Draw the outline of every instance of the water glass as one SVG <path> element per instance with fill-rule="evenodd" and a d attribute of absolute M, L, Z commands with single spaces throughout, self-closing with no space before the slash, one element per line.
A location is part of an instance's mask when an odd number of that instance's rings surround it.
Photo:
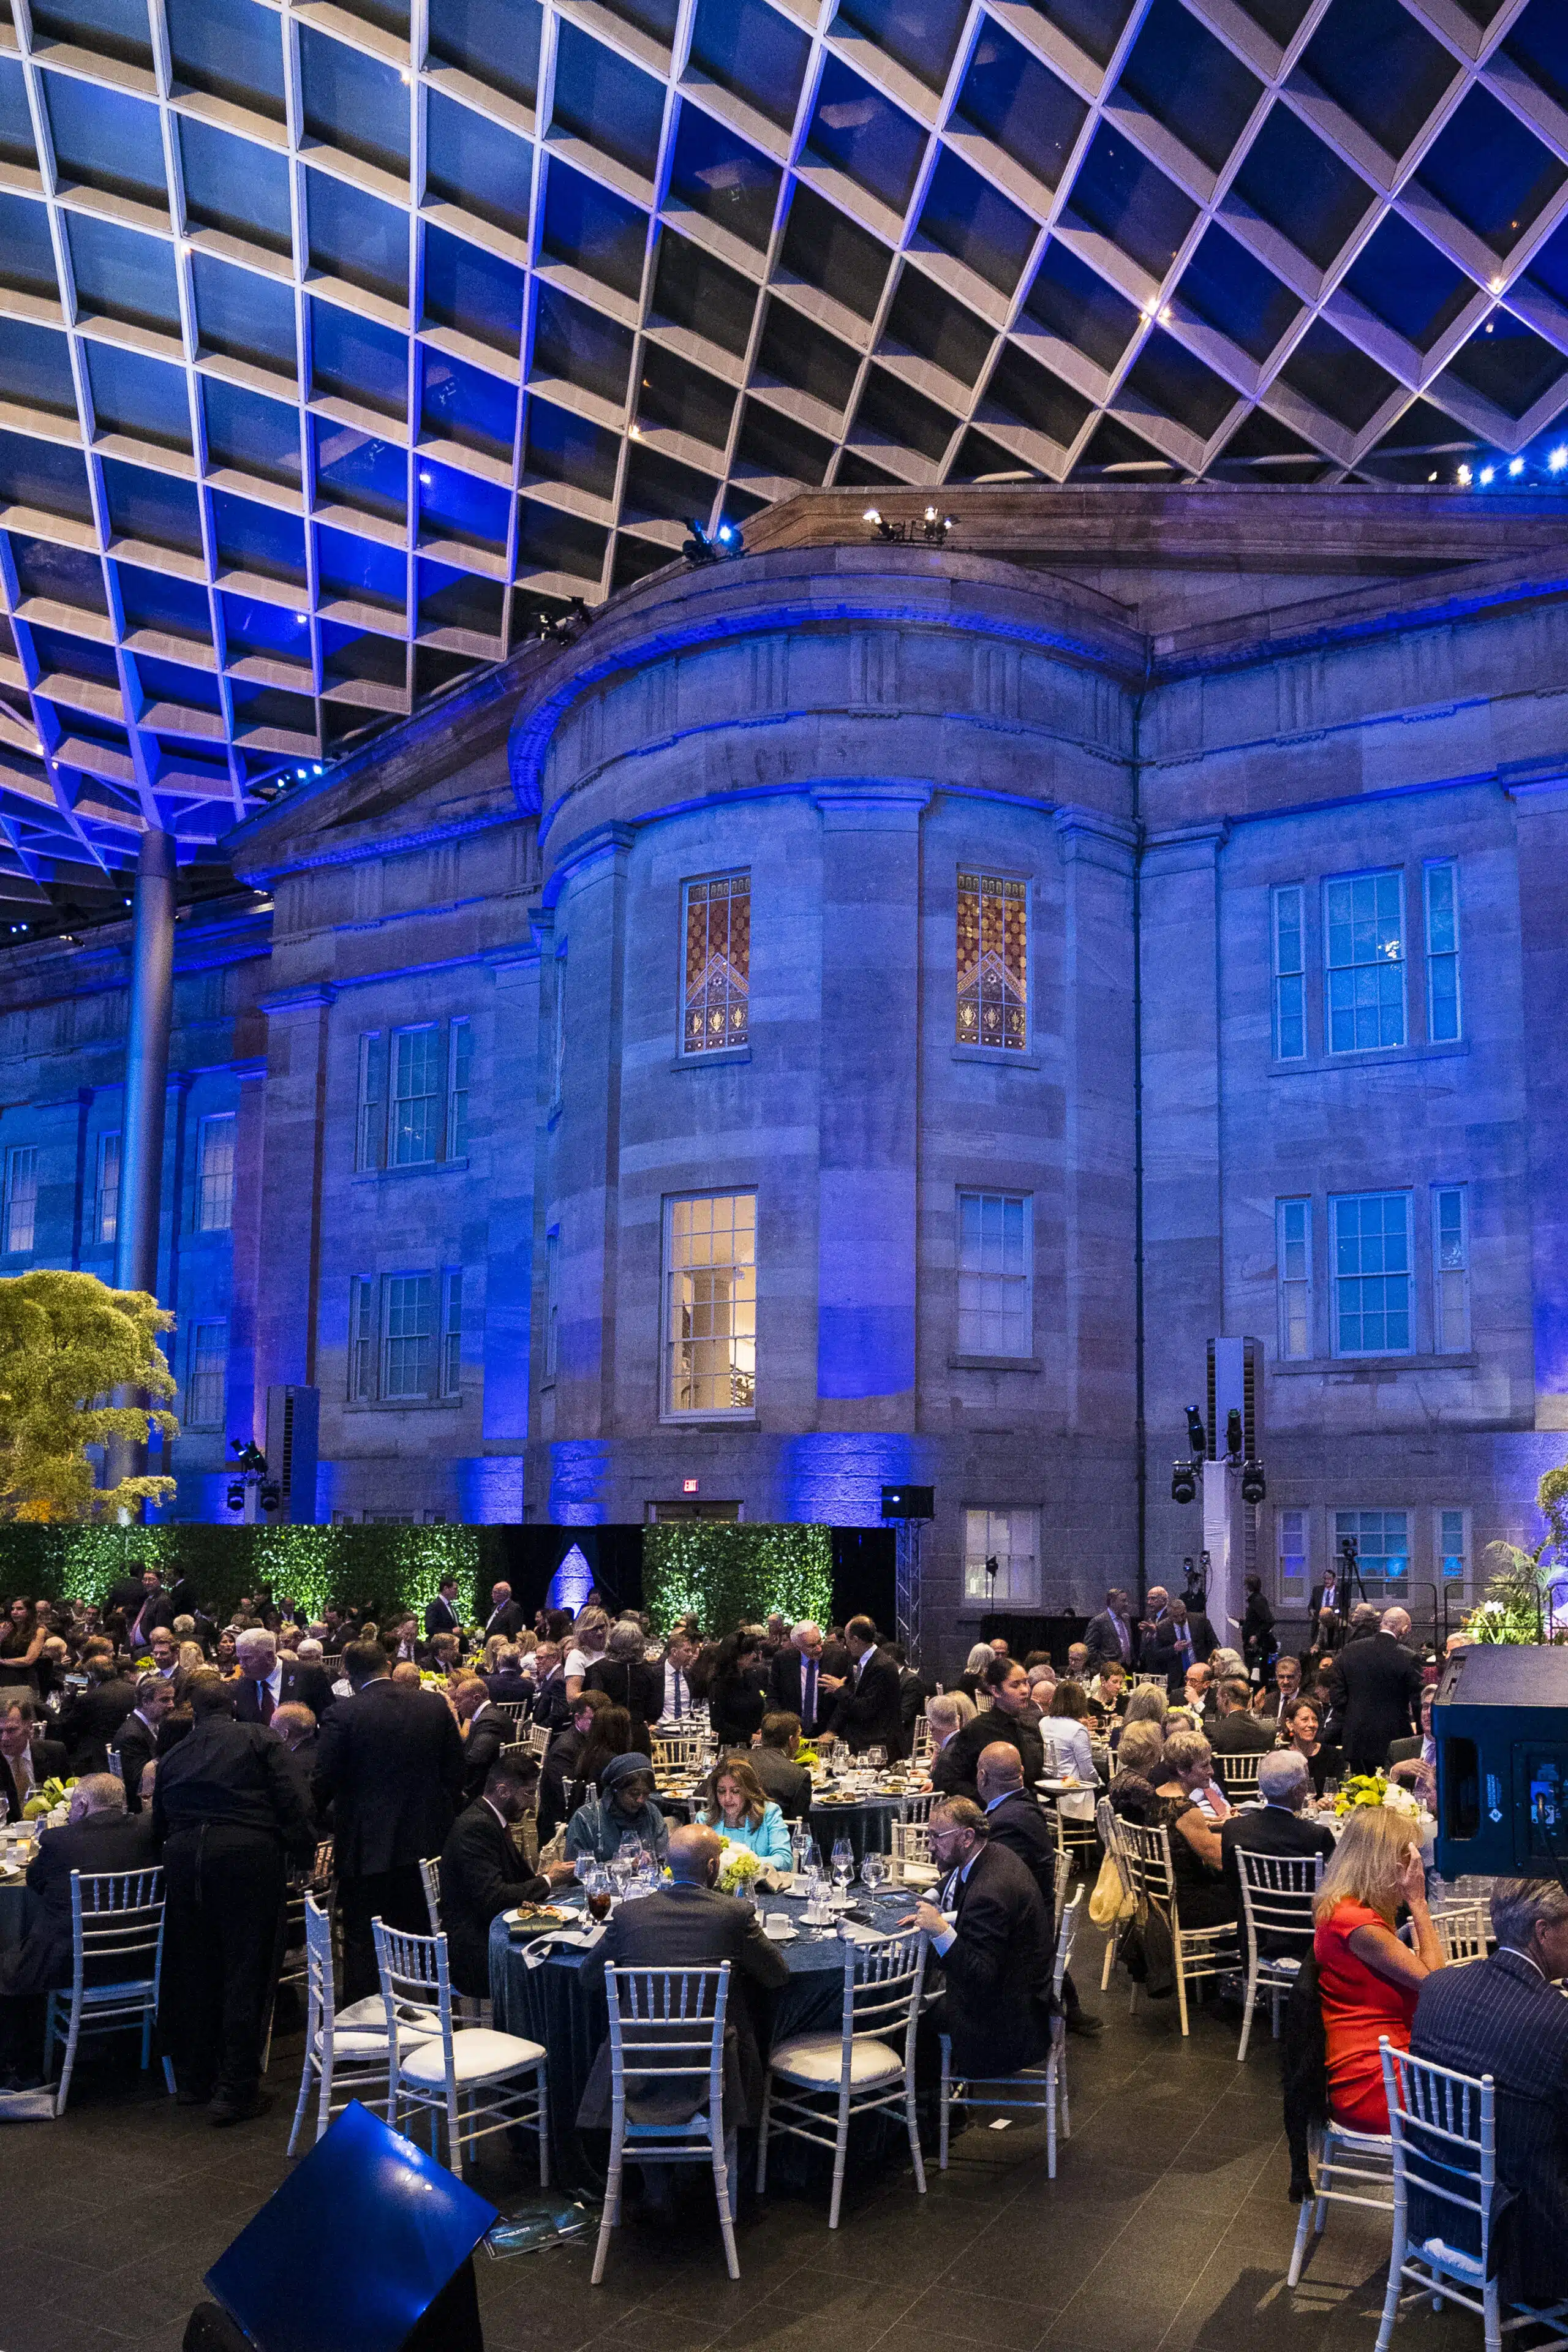
<path fill-rule="evenodd" d="M 852 1846 L 847 1836 L 841 1835 L 835 1842 L 832 1851 L 832 1875 L 836 1886 L 842 1890 L 847 1890 L 854 1874 L 855 1867 Z"/>
<path fill-rule="evenodd" d="M 868 1848 L 863 1856 L 861 1864 L 861 1878 L 870 1896 L 875 1899 L 886 1880 L 888 1870 L 887 1857 L 879 1852 Z"/>

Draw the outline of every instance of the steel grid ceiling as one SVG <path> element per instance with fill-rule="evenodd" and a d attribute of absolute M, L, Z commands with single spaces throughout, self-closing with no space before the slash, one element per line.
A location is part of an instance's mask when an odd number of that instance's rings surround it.
<path fill-rule="evenodd" d="M 804 486 L 1066 478 L 1453 481 L 1461 464 L 1549 478 L 1549 428 L 1568 397 L 1568 7 L 1558 0 L 14 0 L 0 7 L 0 897 L 60 910 L 118 903 L 142 827 L 168 824 L 196 865 L 255 799 L 506 653 L 563 598 L 598 599 L 670 559 L 692 517 L 738 520 Z"/>

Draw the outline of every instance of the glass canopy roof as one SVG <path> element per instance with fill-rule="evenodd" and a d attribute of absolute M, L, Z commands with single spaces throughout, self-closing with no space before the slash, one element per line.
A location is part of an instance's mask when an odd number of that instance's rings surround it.
<path fill-rule="evenodd" d="M 1568 396 L 1568 8 L 1553 0 L 0 0 L 0 912 L 59 920 L 120 906 L 140 830 L 167 824 L 198 870 L 245 809 L 506 653 L 574 595 L 591 604 L 672 558 L 692 520 L 738 521 L 803 486 L 1062 479 L 1473 482 L 1479 494 L 1568 467 L 1551 430 Z"/>

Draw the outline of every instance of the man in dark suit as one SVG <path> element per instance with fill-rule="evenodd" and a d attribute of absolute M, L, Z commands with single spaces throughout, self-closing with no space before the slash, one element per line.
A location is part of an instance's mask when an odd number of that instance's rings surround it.
<path fill-rule="evenodd" d="M 26 1804 L 44 1780 L 64 1775 L 68 1754 L 63 1743 L 40 1737 L 44 1718 L 36 1702 L 27 1695 L 0 1698 L 0 1816 L 12 1822 L 22 1819 Z"/>
<path fill-rule="evenodd" d="M 990 1843 L 1016 1853 L 1030 1871 L 1048 1908 L 1054 1906 L 1056 1849 L 1051 1826 L 1032 1791 L 1025 1787 L 1022 1764 L 1016 1749 L 1009 1741 L 993 1741 L 980 1751 L 976 1774 L 978 1801 L 986 1817 Z"/>
<path fill-rule="evenodd" d="M 930 1826 L 932 1856 L 944 1876 L 939 1902 L 920 1901 L 910 1922 L 928 1933 L 946 1981 L 938 2030 L 951 2041 L 953 2076 L 996 2077 L 1036 2064 L 1047 2054 L 1050 2038 L 1049 2001 L 1054 1948 L 1051 1916 L 1031 1869 L 1016 1853 L 991 1842 L 986 1814 L 969 1799 L 943 1798 L 932 1806 Z"/>
<path fill-rule="evenodd" d="M 461 1636 L 462 1625 L 457 1604 L 458 1579 L 448 1575 L 440 1580 L 437 1598 L 426 1605 L 424 1615 L 425 1638 L 429 1642 L 437 1633 L 448 1633 Z"/>
<path fill-rule="evenodd" d="M 939 1750 L 931 1764 L 931 1784 L 941 1794 L 973 1797 L 978 1794 L 978 1760 L 984 1748 L 994 1741 L 1005 1741 L 1016 1748 L 1021 1761 L 1023 1786 L 1032 1790 L 1045 1770 L 1044 1748 L 1026 1669 L 1015 1659 L 994 1659 L 983 1671 L 981 1681 L 993 1705 L 968 1722 Z"/>
<path fill-rule="evenodd" d="M 111 1652 L 86 1654 L 83 1665 L 89 1678 L 87 1687 L 64 1702 L 57 1726 L 68 1754 L 68 1772 L 79 1774 L 106 1771 L 108 1746 L 115 1743 L 120 1727 L 135 1705 L 135 1683 L 120 1675 Z"/>
<path fill-rule="evenodd" d="M 239 1678 L 235 1686 L 235 1717 L 239 1722 L 268 1724 L 279 1705 L 293 1703 L 308 1706 L 321 1724 L 335 1704 L 331 1678 L 322 1664 L 279 1655 L 275 1637 L 266 1630 L 254 1629 L 243 1633 L 236 1643 Z"/>
<path fill-rule="evenodd" d="M 1089 1621 L 1084 1638 L 1091 1675 L 1104 1664 L 1115 1663 L 1131 1669 L 1134 1656 L 1134 1628 L 1125 1591 L 1111 1587 L 1107 1593 L 1105 1608 Z"/>
<path fill-rule="evenodd" d="M 482 1676 L 492 1700 L 502 1703 L 524 1704 L 533 1698 L 535 1686 L 532 1677 L 523 1670 L 521 1653 L 515 1645 L 508 1644 L 496 1654 L 496 1670 Z"/>
<path fill-rule="evenodd" d="M 379 1982 L 371 1923 L 378 1914 L 392 1927 L 417 1933 L 428 1928 L 419 1861 L 440 1853 L 455 1816 L 463 1784 L 464 1749 L 455 1718 L 444 1699 L 428 1691 L 395 1689 L 380 1643 L 354 1643 L 344 1653 L 344 1665 L 354 1695 L 336 1705 L 321 1727 L 314 1788 L 317 1804 L 334 1804 L 334 1855 L 344 1941 L 345 2004 L 374 1993 Z"/>
<path fill-rule="evenodd" d="M 259 2091 L 262 2049 L 282 1945 L 288 1866 L 313 1862 L 317 1834 L 285 1762 L 282 1742 L 267 1728 L 234 1721 L 232 1689 L 215 1673 L 191 1679 L 192 1728 L 158 1763 L 152 1810 L 153 1827 L 163 1849 L 166 1918 L 158 2019 L 163 2045 L 173 2056 L 179 2098 L 186 2105 L 206 2104 L 214 2124 L 237 2124 L 267 2112 L 272 2099 Z"/>
<path fill-rule="evenodd" d="M 777 1802 L 784 1820 L 800 1820 L 809 1812 L 812 1797 L 810 1771 L 795 1760 L 800 1744 L 801 1727 L 798 1717 L 787 1712 L 771 1712 L 764 1716 L 756 1740 L 746 1757 L 767 1797 Z"/>
<path fill-rule="evenodd" d="M 30 1900 L 26 1934 L 18 1948 L 0 1959 L 0 2079 L 14 2089 L 20 2080 L 32 2081 L 42 2045 L 42 1994 L 70 1983 L 72 1968 L 71 1874 L 125 1872 L 153 1867 L 159 1859 L 151 1818 L 128 1819 L 121 1785 L 111 1774 L 95 1774 L 79 1778 L 70 1796 L 68 1822 L 61 1828 L 43 1831 L 26 1875 Z"/>
<path fill-rule="evenodd" d="M 1213 1627 L 1205 1613 L 1190 1613 L 1184 1601 L 1173 1600 L 1156 1624 L 1144 1646 L 1143 1664 L 1147 1671 L 1165 1673 L 1169 1693 L 1174 1697 L 1182 1692 L 1187 1670 L 1194 1663 L 1205 1663 L 1216 1644 Z"/>
<path fill-rule="evenodd" d="M 113 1582 L 104 1603 L 104 1618 L 118 1617 L 126 1627 L 133 1622 L 145 1597 L 144 1570 L 139 1564 L 131 1563 L 124 1575 Z"/>
<path fill-rule="evenodd" d="M 1498 2189 L 1492 2205 L 1502 2300 L 1548 2307 L 1568 2297 L 1568 2003 L 1557 1988 L 1568 1971 L 1568 1896 L 1556 1878 L 1499 1879 L 1491 1891 L 1491 1921 L 1499 1946 L 1485 1961 L 1435 1970 L 1420 1987 L 1410 2045 L 1415 2056 L 1474 2077 L 1490 2075 L 1495 2086 Z M 1412 2191 L 1412 2238 L 1438 2232 L 1452 2242 L 1455 2214 Z"/>
<path fill-rule="evenodd" d="M 615 1706 L 625 1707 L 630 1718 L 632 1745 L 647 1749 L 650 1725 L 659 1720 L 664 1703 L 665 1678 L 661 1666 L 650 1664 L 645 1659 L 645 1639 L 635 1622 L 623 1620 L 611 1626 L 605 1655 L 592 1662 L 584 1679 L 584 1687 L 602 1691 Z"/>
<path fill-rule="evenodd" d="M 685 1824 L 672 1832 L 668 1848 L 671 1884 L 641 1900 L 619 1906 L 583 1969 L 585 1984 L 601 1985 L 607 1966 L 672 1968 L 731 1963 L 727 2016 L 723 2109 L 727 2134 L 759 2118 L 763 2079 L 754 2023 L 745 1990 L 777 1990 L 789 1974 L 782 1951 L 766 1939 L 752 1906 L 715 1891 L 722 1844 L 712 1829 Z M 660 2091 L 656 2072 L 627 2081 L 627 2120 L 683 2121 L 705 2103 L 705 2090 L 685 2078 Z M 578 2111 L 578 2122 L 584 2128 L 606 2127 L 610 2120 L 612 2058 L 607 2037 L 595 2056 Z"/>
<path fill-rule="evenodd" d="M 850 1654 L 851 1668 L 837 1695 L 829 1727 L 834 1738 L 842 1738 L 852 1752 L 860 1753 L 876 1745 L 883 1748 L 889 1760 L 902 1754 L 902 1713 L 899 1670 L 893 1660 L 879 1648 L 876 1628 L 869 1618 L 857 1615 L 845 1628 L 845 1643 Z"/>
<path fill-rule="evenodd" d="M 772 1660 L 769 1669 L 769 1705 L 771 1711 L 798 1716 L 805 1738 L 813 1739 L 828 1727 L 843 1683 L 826 1663 L 822 1632 L 809 1620 L 795 1625 L 788 1643 Z"/>
<path fill-rule="evenodd" d="M 163 1589 L 160 1572 L 155 1567 L 148 1567 L 142 1574 L 142 1596 L 134 1614 L 128 1614 L 126 1623 L 126 1646 L 135 1657 L 148 1650 L 153 1633 L 159 1627 L 171 1628 L 176 1611 L 172 1599 Z"/>
<path fill-rule="evenodd" d="M 1409 1737 L 1418 1720 L 1422 1678 L 1420 1660 L 1402 1644 L 1411 1621 L 1403 1608 L 1390 1607 L 1378 1621 L 1369 1604 L 1360 1604 L 1352 1615 L 1351 1635 L 1329 1664 L 1328 1674 L 1334 1715 L 1342 1726 L 1340 1741 L 1348 1770 L 1352 1774 L 1372 1773 L 1385 1765 L 1391 1742 Z"/>
<path fill-rule="evenodd" d="M 1262 1754 L 1274 1748 L 1277 1726 L 1265 1724 L 1251 1713 L 1249 1684 L 1241 1676 L 1228 1676 L 1218 1681 L 1215 1693 L 1216 1720 L 1208 1733 L 1212 1753 L 1218 1755 Z"/>
<path fill-rule="evenodd" d="M 490 1769 L 511 1738 L 511 1722 L 494 1706 L 483 1678 L 476 1675 L 466 1675 L 451 1686 L 451 1697 L 463 1730 L 464 1747 L 463 1801 L 469 1806 L 483 1793 Z"/>
<path fill-rule="evenodd" d="M 128 1811 L 132 1816 L 143 1811 L 141 1794 L 142 1778 L 146 1766 L 159 1755 L 162 1734 L 175 1704 L 173 1687 L 154 1672 L 142 1675 L 137 1685 L 137 1705 L 121 1727 L 116 1743 Z"/>
<path fill-rule="evenodd" d="M 319 1728 L 313 1712 L 301 1703 L 286 1701 L 275 1711 L 270 1727 L 283 1744 L 285 1758 L 305 1809 L 316 1828 L 319 1840 L 331 1834 L 331 1809 L 324 1814 L 316 1806 L 313 1781 L 319 1751 Z"/>
<path fill-rule="evenodd" d="M 573 1877 L 575 1865 L 561 1860 L 539 1874 L 531 1873 L 512 1832 L 534 1804 L 540 1776 L 533 1759 L 497 1759 L 489 1768 L 482 1793 L 458 1816 L 440 1853 L 441 1918 L 448 1939 L 452 1983 L 458 1992 L 478 1999 L 489 1998 L 489 1934 L 494 1919 L 516 1906 L 547 1900 L 552 1885 Z"/>
<path fill-rule="evenodd" d="M 499 1634 L 510 1641 L 515 1639 L 523 1627 L 523 1611 L 513 1600 L 510 1584 L 503 1580 L 492 1586 L 490 1612 L 484 1627 L 485 1639 Z"/>
<path fill-rule="evenodd" d="M 1345 1580 L 1337 1565 L 1330 1568 L 1321 1582 L 1311 1589 L 1309 1601 L 1310 1636 L 1313 1647 L 1336 1648 L 1343 1639 L 1349 1607 L 1348 1591 Z"/>
<path fill-rule="evenodd" d="M 1302 1818 L 1302 1809 L 1311 1794 L 1311 1780 L 1305 1758 L 1288 1748 L 1266 1755 L 1259 1768 L 1260 1807 L 1234 1811 L 1221 1827 L 1222 1871 L 1236 1897 L 1238 1918 L 1243 1913 L 1238 1850 L 1281 1857 L 1320 1856 L 1326 1864 L 1334 1852 L 1334 1840 L 1325 1824 Z M 1299 1954 L 1306 1948 L 1312 1933 L 1310 1921 L 1300 1937 L 1283 1931 L 1258 1931 L 1259 1951 L 1268 1954 Z"/>
<path fill-rule="evenodd" d="M 540 1642 L 533 1654 L 534 1695 L 531 1721 L 551 1732 L 560 1729 L 569 1718 L 570 1707 L 563 1670 L 563 1653 L 555 1642 Z"/>

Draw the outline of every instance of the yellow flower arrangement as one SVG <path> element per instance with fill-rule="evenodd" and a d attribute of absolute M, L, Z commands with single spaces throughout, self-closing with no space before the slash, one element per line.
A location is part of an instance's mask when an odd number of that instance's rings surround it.
<path fill-rule="evenodd" d="M 720 1890 L 733 1895 L 742 1893 L 748 1885 L 760 1874 L 763 1865 L 759 1856 L 748 1847 L 725 1840 L 723 1855 L 719 1880 Z"/>

